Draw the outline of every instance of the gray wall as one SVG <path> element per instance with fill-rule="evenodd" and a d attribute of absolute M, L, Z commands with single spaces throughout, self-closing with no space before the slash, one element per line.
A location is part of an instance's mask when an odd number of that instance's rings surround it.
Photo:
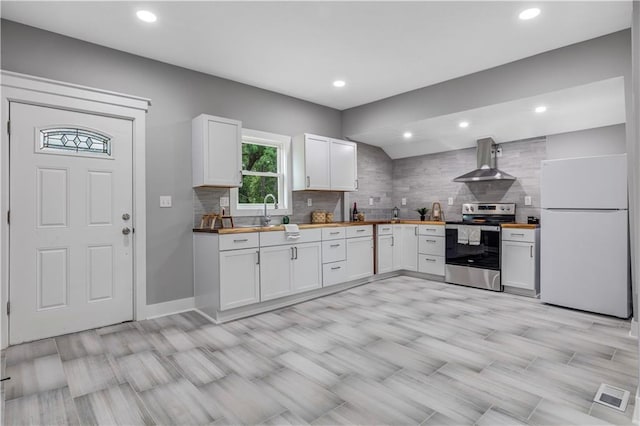
<path fill-rule="evenodd" d="M 631 65 L 631 35 L 629 29 L 619 32 L 554 50 L 483 71 L 471 74 L 444 82 L 343 111 L 342 132 L 344 136 L 350 137 L 388 126 L 407 123 L 466 110 L 528 97 L 618 76 L 624 76 L 626 81 L 630 81 Z M 626 86 L 627 98 L 630 99 L 630 86 Z"/>
<path fill-rule="evenodd" d="M 556 159 L 580 156 L 589 156 L 619 154 L 626 152 L 626 131 L 624 123 L 619 125 L 609 126 L 581 131 L 565 133 L 553 135 L 547 137 L 547 159 Z"/>
<path fill-rule="evenodd" d="M 147 303 L 156 303 L 193 296 L 192 232 L 193 220 L 193 191 L 191 187 L 191 119 L 201 113 L 205 113 L 239 119 L 249 128 L 288 135 L 310 132 L 333 137 L 341 137 L 341 119 L 339 111 L 264 90 L 125 53 L 8 21 L 1 22 L 1 59 L 2 69 L 151 98 L 152 105 L 147 116 L 147 251 Z M 159 209 L 159 195 L 172 195 L 174 208 Z"/>

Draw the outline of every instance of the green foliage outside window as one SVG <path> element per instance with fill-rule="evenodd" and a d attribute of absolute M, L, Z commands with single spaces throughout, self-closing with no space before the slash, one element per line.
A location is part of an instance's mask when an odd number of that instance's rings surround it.
<path fill-rule="evenodd" d="M 268 194 L 274 194 L 279 201 L 280 199 L 279 189 L 278 164 L 278 151 L 277 147 L 246 143 L 242 143 L 242 148 L 243 170 L 250 173 L 243 175 L 243 185 L 239 189 L 239 204 L 262 204 L 265 196 Z"/>

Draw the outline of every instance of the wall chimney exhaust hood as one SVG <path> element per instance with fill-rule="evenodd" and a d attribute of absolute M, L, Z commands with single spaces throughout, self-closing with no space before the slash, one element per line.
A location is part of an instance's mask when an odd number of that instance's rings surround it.
<path fill-rule="evenodd" d="M 469 182 L 484 181 L 507 180 L 516 180 L 515 177 L 496 168 L 496 146 L 494 140 L 491 138 L 484 138 L 477 141 L 477 169 L 453 179 L 454 182 Z"/>

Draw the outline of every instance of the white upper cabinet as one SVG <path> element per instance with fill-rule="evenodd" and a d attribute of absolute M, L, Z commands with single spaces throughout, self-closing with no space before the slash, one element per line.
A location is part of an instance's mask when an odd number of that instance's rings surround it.
<path fill-rule="evenodd" d="M 240 187 L 242 182 L 242 162 L 241 145 L 242 125 L 240 121 L 202 114 L 192 120 L 192 162 L 193 186 Z"/>
<path fill-rule="evenodd" d="M 331 189 L 338 191 L 355 191 L 357 188 L 357 146 L 355 143 L 339 140 L 330 140 L 330 175 Z"/>
<path fill-rule="evenodd" d="M 304 134 L 293 138 L 293 190 L 318 190 L 353 191 L 357 189 L 357 145 L 352 142 L 344 141 L 316 135 Z"/>

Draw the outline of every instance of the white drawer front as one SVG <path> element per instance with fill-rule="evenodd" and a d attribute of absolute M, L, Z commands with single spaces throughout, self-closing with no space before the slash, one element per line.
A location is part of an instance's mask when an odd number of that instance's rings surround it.
<path fill-rule="evenodd" d="M 346 260 L 346 244 L 345 240 L 331 240 L 327 241 L 323 241 L 322 246 L 322 263 L 328 263 L 333 262 L 342 261 Z"/>
<path fill-rule="evenodd" d="M 323 265 L 323 287 L 338 284 L 347 281 L 347 268 L 346 261 L 339 262 L 329 263 Z"/>
<path fill-rule="evenodd" d="M 419 225 L 418 229 L 419 235 L 441 236 L 444 237 L 445 235 L 445 227 L 442 225 Z"/>
<path fill-rule="evenodd" d="M 346 235 L 346 228 L 342 227 L 329 227 L 325 228 L 321 228 L 322 232 L 322 240 L 344 239 Z"/>
<path fill-rule="evenodd" d="M 439 256 L 444 256 L 445 252 L 445 237 L 430 236 L 426 236 L 422 235 L 419 238 L 418 252 L 421 254 L 425 254 Z"/>
<path fill-rule="evenodd" d="M 393 232 L 393 226 L 389 224 L 385 224 L 387 225 L 377 225 L 377 234 L 380 235 L 391 235 Z"/>
<path fill-rule="evenodd" d="M 346 236 L 348 238 L 360 237 L 371 236 L 373 235 L 373 225 L 364 225 L 362 226 L 351 226 L 347 227 Z"/>
<path fill-rule="evenodd" d="M 445 276 L 445 266 L 444 257 L 440 256 L 425 255 L 421 254 L 418 257 L 418 272 L 431 274 L 441 276 Z"/>
<path fill-rule="evenodd" d="M 260 233 L 260 246 L 262 247 L 289 244 L 296 244 L 309 242 L 320 241 L 322 233 L 320 229 L 308 229 L 300 230 L 300 238 L 287 238 L 287 237 L 284 231 L 269 231 Z"/>
<path fill-rule="evenodd" d="M 234 234 L 220 235 L 220 245 L 219 250 L 226 250 L 243 249 L 257 247 L 259 246 L 259 238 L 258 233 L 252 232 L 254 233 L 242 233 Z"/>
<path fill-rule="evenodd" d="M 512 241 L 535 242 L 535 229 L 514 229 L 508 228 L 502 230 L 502 240 Z"/>

